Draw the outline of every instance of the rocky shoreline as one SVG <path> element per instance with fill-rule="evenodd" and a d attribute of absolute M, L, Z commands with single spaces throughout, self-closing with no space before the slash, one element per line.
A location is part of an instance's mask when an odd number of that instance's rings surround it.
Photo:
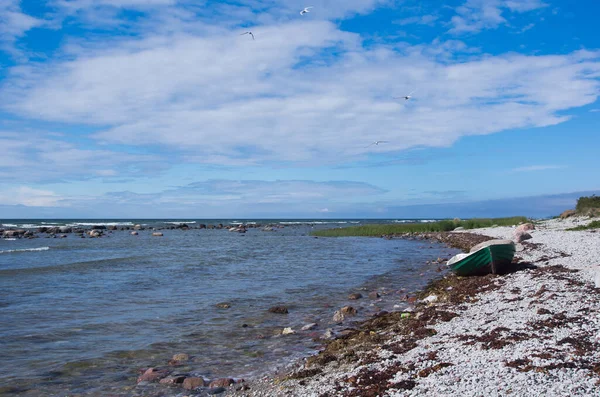
<path fill-rule="evenodd" d="M 564 231 L 569 227 L 586 223 L 583 219 L 545 221 L 538 223 L 530 241 L 521 244 L 508 274 L 464 278 L 448 275 L 432 283 L 417 296 L 414 306 L 402 312 L 380 313 L 327 344 L 321 352 L 281 372 L 227 389 L 226 395 L 237 396 L 453 396 L 457 395 L 470 396 L 581 396 L 598 395 L 600 388 L 600 290 L 593 281 L 600 264 L 600 235 L 591 231 L 578 232 Z M 433 239 L 465 250 L 486 239 L 513 237 L 514 228 L 499 227 L 451 233 L 428 233 L 417 238 Z"/>

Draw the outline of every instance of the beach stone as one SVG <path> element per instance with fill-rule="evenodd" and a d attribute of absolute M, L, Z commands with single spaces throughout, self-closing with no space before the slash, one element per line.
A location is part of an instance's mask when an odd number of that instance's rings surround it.
<path fill-rule="evenodd" d="M 207 393 L 210 395 L 213 395 L 220 394 L 226 391 L 226 388 L 222 387 L 215 387 L 217 388 L 212 388 L 208 390 L 207 389 Z"/>
<path fill-rule="evenodd" d="M 371 299 L 378 299 L 380 298 L 380 294 L 376 291 L 372 291 L 374 292 L 369 293 L 368 297 Z"/>
<path fill-rule="evenodd" d="M 67 226 L 63 226 L 59 227 L 59 232 L 62 233 L 70 233 L 72 232 L 72 228 Z"/>
<path fill-rule="evenodd" d="M 190 357 L 188 354 L 183 353 L 180 353 L 173 355 L 172 360 L 175 361 L 182 362 L 187 361 L 191 358 Z"/>
<path fill-rule="evenodd" d="M 310 330 L 316 327 L 317 327 L 317 323 L 309 323 L 311 324 L 307 324 L 302 327 L 301 330 L 304 331 Z"/>
<path fill-rule="evenodd" d="M 93 230 L 105 230 L 107 229 L 105 225 L 95 225 L 90 228 Z"/>
<path fill-rule="evenodd" d="M 438 300 L 438 296 L 436 295 L 430 295 L 422 300 L 424 301 L 422 302 L 431 303 L 436 302 Z"/>
<path fill-rule="evenodd" d="M 283 329 L 282 334 L 283 335 L 295 334 L 295 332 L 291 327 L 287 327 Z"/>
<path fill-rule="evenodd" d="M 134 225 L 133 229 L 136 230 L 143 230 L 143 227 L 139 224 L 135 224 L 137 225 Z"/>
<path fill-rule="evenodd" d="M 524 232 L 530 231 L 531 230 L 535 230 L 535 225 L 531 223 L 525 223 L 520 225 L 515 229 L 515 233 L 523 231 Z"/>
<path fill-rule="evenodd" d="M 156 232 L 152 233 L 152 236 L 158 237 L 162 237 L 163 235 L 163 233 L 159 232 Z"/>
<path fill-rule="evenodd" d="M 186 378 L 185 376 L 167 376 L 167 377 L 160 380 L 159 383 L 169 385 L 182 384 Z"/>
<path fill-rule="evenodd" d="M 526 240 L 532 239 L 532 237 L 529 233 L 522 231 L 518 231 L 520 232 L 515 232 L 514 237 L 514 241 L 518 243 L 520 243 Z"/>
<path fill-rule="evenodd" d="M 235 381 L 231 378 L 218 378 L 220 379 L 213 380 L 209 385 L 210 388 L 228 387 L 231 385 L 235 383 Z"/>
<path fill-rule="evenodd" d="M 224 309 L 228 309 L 231 308 L 231 304 L 228 302 L 220 302 L 222 303 L 217 303 L 215 306 L 218 308 Z"/>
<path fill-rule="evenodd" d="M 183 388 L 187 390 L 193 390 L 199 387 L 204 387 L 206 384 L 203 378 L 197 377 L 188 377 L 184 379 L 183 384 Z"/>
<path fill-rule="evenodd" d="M 353 293 L 348 296 L 348 299 L 353 300 L 357 300 L 362 298 L 363 297 L 362 294 L 358 293 Z"/>
<path fill-rule="evenodd" d="M 269 312 L 277 314 L 287 314 L 289 313 L 287 307 L 283 306 L 275 306 L 268 309 Z"/>
<path fill-rule="evenodd" d="M 133 231 L 129 234 L 136 236 L 139 234 L 137 231 Z"/>
<path fill-rule="evenodd" d="M 162 370 L 155 368 L 149 368 L 137 379 L 137 383 L 144 382 L 153 382 L 157 381 L 162 378 L 166 377 L 168 375 L 168 371 Z"/>
<path fill-rule="evenodd" d="M 334 313 L 333 320 L 335 322 L 341 322 L 347 317 L 355 316 L 357 313 L 356 309 L 350 306 L 347 306 L 343 307 Z"/>

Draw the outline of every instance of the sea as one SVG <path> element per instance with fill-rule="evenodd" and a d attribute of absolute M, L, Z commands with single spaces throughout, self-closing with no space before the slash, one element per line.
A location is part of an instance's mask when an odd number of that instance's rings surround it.
<path fill-rule="evenodd" d="M 105 231 L 102 238 L 82 238 L 76 234 L 68 234 L 66 238 L 52 238 L 41 232 L 35 239 L 0 239 L 0 396 L 184 396 L 184 390 L 151 383 L 136 383 L 137 378 L 144 369 L 154 367 L 211 379 L 224 377 L 248 379 L 275 372 L 318 351 L 326 334 L 338 334 L 380 311 L 402 310 L 407 307 L 406 297 L 447 271 L 434 260 L 451 257 L 459 251 L 429 241 L 356 237 L 325 238 L 310 236 L 314 230 L 374 223 L 430 222 L 434 220 L 394 219 L 384 220 L 268 219 L 184 219 L 0 220 L 0 229 L 63 226 L 90 228 L 95 225 L 116 226 L 119 230 Z M 332 319 L 336 310 L 349 305 L 357 309 L 357 316 L 335 324 Z M 180 352 L 191 357 L 182 366 L 170 367 L 169 360 Z M 232 233 L 227 229 L 242 224 L 255 225 L 244 233 Z M 269 307 L 286 306 L 288 314 L 270 313 Z M 214 225 L 224 224 L 224 229 L 198 229 L 199 224 Z M 125 229 L 137 224 L 144 226 L 137 236 Z M 349 300 L 352 293 L 361 293 L 363 299 Z M 192 228 L 187 230 L 171 228 L 184 223 Z M 283 328 L 291 328 L 295 333 L 282 335 Z M 162 237 L 151 236 L 154 229 L 164 233 Z M 371 292 L 379 293 L 380 299 L 368 298 Z M 315 323 L 314 329 L 302 330 L 305 325 Z"/>

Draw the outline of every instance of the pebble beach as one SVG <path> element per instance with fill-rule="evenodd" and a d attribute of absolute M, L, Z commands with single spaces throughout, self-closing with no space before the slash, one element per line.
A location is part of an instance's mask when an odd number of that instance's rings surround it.
<path fill-rule="evenodd" d="M 401 312 L 383 312 L 325 345 L 320 353 L 277 373 L 230 388 L 226 395 L 242 396 L 489 396 L 600 396 L 600 287 L 597 283 L 597 273 L 600 268 L 600 234 L 594 230 L 570 231 L 565 229 L 589 223 L 589 218 L 568 218 L 537 222 L 529 240 L 517 245 L 514 267 L 508 274 L 460 278 L 449 274 L 434 282 L 417 296 L 413 306 Z M 493 227 L 422 237 L 448 242 L 472 238 L 474 244 L 484 238 L 512 239 L 514 230 L 510 227 Z"/>

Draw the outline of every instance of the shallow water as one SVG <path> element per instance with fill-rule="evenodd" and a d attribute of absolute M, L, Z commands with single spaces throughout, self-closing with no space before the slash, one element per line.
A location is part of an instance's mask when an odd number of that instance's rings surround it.
<path fill-rule="evenodd" d="M 256 376 L 319 349 L 313 339 L 335 325 L 329 321 L 339 307 L 350 304 L 360 311 L 356 320 L 402 303 L 401 296 L 420 287 L 437 275 L 437 265 L 427 265 L 424 261 L 453 255 L 456 251 L 429 242 L 362 238 L 315 238 L 308 235 L 315 226 L 295 225 L 271 232 L 251 228 L 246 234 L 231 233 L 226 230 L 163 230 L 164 237 L 152 237 L 150 231 L 142 231 L 137 237 L 126 231 L 116 231 L 98 239 L 82 239 L 72 235 L 64 239 L 0 240 L 0 347 L 3 357 L 0 361 L 0 394 L 51 396 L 77 393 L 85 395 L 165 395 L 169 389 L 135 387 L 139 368 L 165 366 L 174 353 L 186 353 L 193 356 L 187 366 L 178 370 L 207 378 Z M 285 326 L 298 330 L 311 321 L 319 324 L 316 329 L 287 336 L 274 335 Z M 269 314 L 268 307 L 284 304 L 290 310 L 288 315 Z M 365 297 L 373 289 L 383 293 L 383 300 L 378 303 Z M 348 294 L 361 291 L 365 299 L 349 302 Z M 220 309 L 214 305 L 228 301 L 232 308 Z"/>

